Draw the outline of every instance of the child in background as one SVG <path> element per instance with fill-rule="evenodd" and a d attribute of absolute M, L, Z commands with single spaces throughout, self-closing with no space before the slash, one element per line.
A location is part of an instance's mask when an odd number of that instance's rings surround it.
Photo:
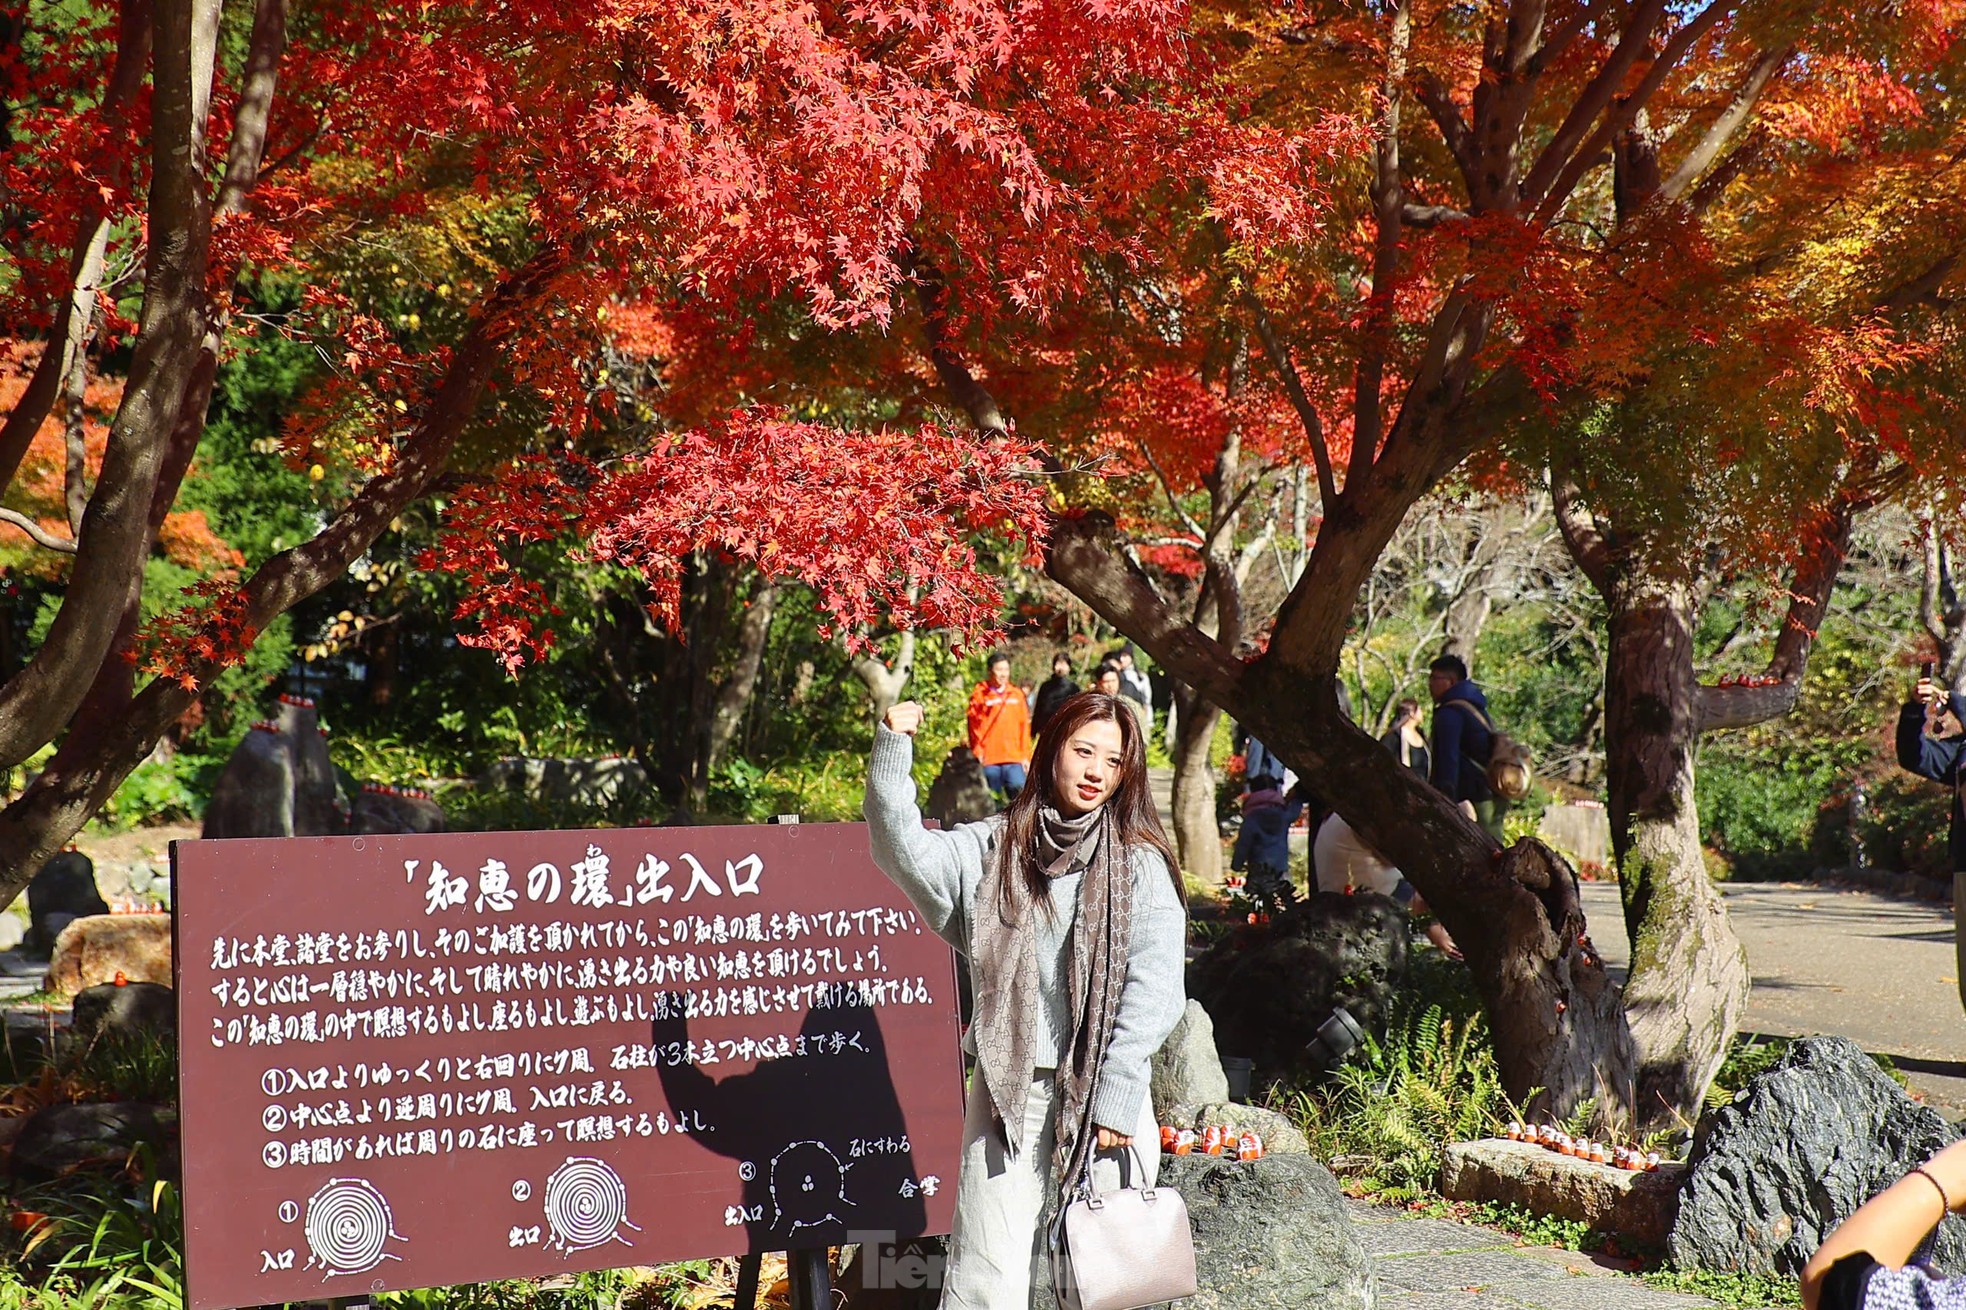
<path fill-rule="evenodd" d="M 1302 798 L 1284 793 L 1279 777 L 1266 772 L 1250 779 L 1250 790 L 1242 796 L 1243 817 L 1232 856 L 1232 870 L 1247 872 L 1246 890 L 1251 899 L 1284 908 L 1295 898 L 1288 872 L 1291 860 L 1288 837 L 1290 828 L 1305 806 Z"/>

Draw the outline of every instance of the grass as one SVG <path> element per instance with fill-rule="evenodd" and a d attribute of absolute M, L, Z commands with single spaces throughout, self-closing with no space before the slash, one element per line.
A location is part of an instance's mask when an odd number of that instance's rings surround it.
<path fill-rule="evenodd" d="M 1649 1285 L 1662 1290 L 1702 1296 L 1721 1304 L 1755 1310 L 1765 1307 L 1788 1307 L 1801 1305 L 1799 1281 L 1778 1276 L 1698 1271 L 1661 1270 L 1645 1274 L 1644 1281 Z"/>

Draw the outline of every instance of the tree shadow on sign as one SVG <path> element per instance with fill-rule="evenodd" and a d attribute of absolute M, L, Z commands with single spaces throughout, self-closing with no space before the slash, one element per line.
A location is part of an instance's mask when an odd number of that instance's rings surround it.
<path fill-rule="evenodd" d="M 692 1063 L 658 1065 L 663 1090 L 674 1114 L 699 1116 L 711 1129 L 693 1140 L 736 1163 L 743 1188 L 740 1221 L 751 1253 L 842 1245 L 878 1231 L 906 1239 L 926 1231 L 927 1211 L 877 1009 L 854 1006 L 809 1010 L 789 1056 L 759 1062 L 748 1072 L 718 1079 Z M 654 1020 L 650 1035 L 657 1050 L 689 1040 L 688 1020 L 681 1017 L 682 997 L 669 996 L 672 1018 Z M 930 1181 L 929 1187 L 955 1187 L 952 1178 Z"/>

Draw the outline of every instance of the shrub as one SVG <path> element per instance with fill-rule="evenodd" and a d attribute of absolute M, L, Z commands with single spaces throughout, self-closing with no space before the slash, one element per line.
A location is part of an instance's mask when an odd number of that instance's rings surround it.
<path fill-rule="evenodd" d="M 1948 789 L 1901 771 L 1886 772 L 1868 786 L 1866 808 L 1858 829 L 1867 863 L 1874 867 L 1912 872 L 1935 878 L 1947 878 L 1951 871 L 1947 842 L 1952 794 Z"/>
<path fill-rule="evenodd" d="M 1328 1160 L 1347 1155 L 1369 1158 L 1368 1184 L 1391 1199 L 1410 1200 L 1436 1194 L 1446 1143 L 1494 1134 L 1510 1110 L 1485 1024 L 1464 968 L 1426 951 L 1412 959 L 1407 989 L 1395 1003 L 1383 1041 L 1368 1040 L 1363 1055 L 1320 1086 L 1284 1094 L 1276 1106 L 1301 1125 L 1315 1153 Z"/>

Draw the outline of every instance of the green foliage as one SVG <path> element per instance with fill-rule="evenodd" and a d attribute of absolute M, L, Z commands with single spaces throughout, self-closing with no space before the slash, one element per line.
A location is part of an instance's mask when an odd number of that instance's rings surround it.
<path fill-rule="evenodd" d="M 102 1031 L 85 1044 L 73 1046 L 57 1060 L 56 1069 L 74 1091 L 75 1100 L 104 1100 L 172 1104 L 176 1102 L 177 1056 L 175 1040 L 149 1031 Z"/>
<path fill-rule="evenodd" d="M 1686 1271 L 1674 1269 L 1655 1271 L 1644 1275 L 1644 1282 L 1658 1289 L 1705 1297 L 1720 1304 L 1748 1310 L 1801 1305 L 1799 1281 L 1793 1278 L 1757 1274 L 1723 1273 L 1702 1270 Z"/>
<path fill-rule="evenodd" d="M 1469 1207 L 1466 1214 L 1455 1217 L 1512 1233 L 1526 1243 L 1580 1251 L 1599 1249 L 1603 1244 L 1603 1235 L 1593 1233 L 1589 1225 L 1582 1221 L 1537 1214 L 1523 1207 L 1490 1203 L 1479 1203 Z"/>
<path fill-rule="evenodd" d="M 1877 776 L 1867 789 L 1865 816 L 1858 829 L 1867 863 L 1874 867 L 1911 872 L 1938 879 L 1948 878 L 1952 870 L 1947 840 L 1952 795 L 1946 788 L 1905 772 L 1895 771 Z M 1819 845 L 1838 831 L 1838 820 L 1847 831 L 1847 808 L 1840 806 L 1825 812 L 1817 829 Z M 1847 847 L 1838 842 L 1833 859 L 1838 864 L 1847 859 Z"/>
<path fill-rule="evenodd" d="M 1755 1077 L 1773 1067 L 1792 1045 L 1794 1038 L 1741 1034 L 1734 1037 L 1704 1101 L 1709 1108 L 1730 1103 Z M 1885 1074 L 1902 1087 L 1908 1087 L 1908 1080 L 1887 1055 L 1869 1052 L 1871 1058 Z"/>
<path fill-rule="evenodd" d="M 24 1299 L 21 1304 L 61 1306 L 65 1303 L 111 1310 L 149 1310 L 153 1307 L 182 1307 L 183 1213 L 178 1189 L 172 1181 L 157 1175 L 155 1154 L 148 1146 L 139 1146 L 125 1171 L 113 1175 L 82 1173 L 21 1191 L 10 1198 L 13 1209 L 47 1216 L 26 1233 L 8 1232 L 15 1269 L 36 1271 L 31 1285 L 23 1274 L 21 1289 L 46 1294 L 47 1300 Z M 6 1307 L 13 1293 L 8 1281 L 0 1281 L 0 1307 Z"/>
<path fill-rule="evenodd" d="M 1327 1084 L 1290 1094 L 1281 1108 L 1300 1124 L 1319 1157 L 1363 1156 L 1371 1161 L 1366 1185 L 1392 1199 L 1412 1200 L 1438 1194 L 1440 1165 L 1449 1142 L 1493 1135 L 1509 1110 L 1489 1036 L 1463 969 L 1425 953 L 1415 957 L 1407 989 L 1392 1009 L 1383 1041 L 1368 1040 L 1361 1058 L 1339 1070 Z"/>
<path fill-rule="evenodd" d="M 135 768 L 96 816 L 98 825 L 111 831 L 164 822 L 198 818 L 225 763 L 225 754 L 207 754 L 182 751 L 170 755 L 146 760 Z"/>

